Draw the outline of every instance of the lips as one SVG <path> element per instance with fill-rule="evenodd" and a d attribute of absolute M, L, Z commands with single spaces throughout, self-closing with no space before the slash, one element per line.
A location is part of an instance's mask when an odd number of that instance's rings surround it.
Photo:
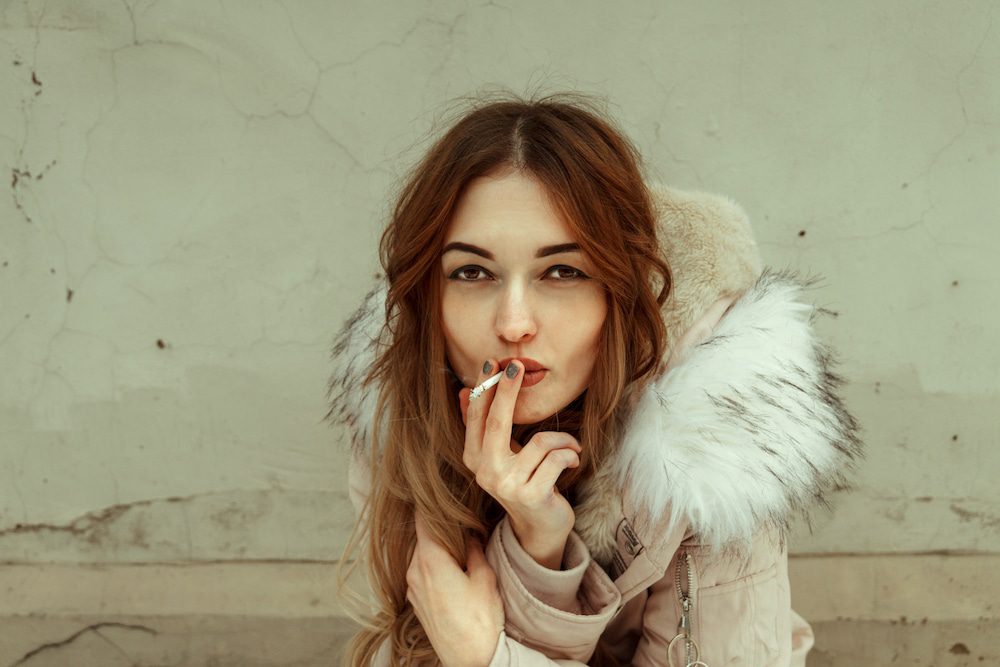
<path fill-rule="evenodd" d="M 547 374 L 548 370 L 542 370 L 538 371 L 527 371 L 524 376 L 521 387 L 522 389 L 531 387 L 537 384 L 543 380 Z"/>
<path fill-rule="evenodd" d="M 505 358 L 500 361 L 500 369 L 504 371 L 511 360 L 515 359 L 520 361 L 526 372 L 546 370 L 546 368 L 538 362 L 529 358 Z"/>

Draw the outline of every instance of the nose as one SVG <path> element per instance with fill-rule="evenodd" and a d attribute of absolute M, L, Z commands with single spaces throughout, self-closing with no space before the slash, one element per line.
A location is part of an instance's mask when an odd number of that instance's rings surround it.
<path fill-rule="evenodd" d="M 498 335 L 510 342 L 514 343 L 521 342 L 525 337 L 534 336 L 537 331 L 537 322 L 529 292 L 516 284 L 513 284 L 503 291 L 498 304 L 495 327 Z"/>

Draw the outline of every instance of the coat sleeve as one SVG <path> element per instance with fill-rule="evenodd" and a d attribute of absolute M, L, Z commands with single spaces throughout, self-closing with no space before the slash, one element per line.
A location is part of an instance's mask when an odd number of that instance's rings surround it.
<path fill-rule="evenodd" d="M 568 629 L 563 641 L 556 641 L 553 648 L 545 648 L 547 642 L 537 641 L 534 648 L 501 631 L 489 667 L 546 667 L 550 665 L 587 665 L 576 658 L 587 659 L 596 647 L 597 639 L 622 599 L 611 581 L 595 581 L 594 567 L 607 579 L 607 575 L 590 560 L 590 555 L 579 536 L 571 534 L 563 560 L 564 570 L 550 570 L 538 564 L 519 544 L 505 517 L 494 531 L 487 549 L 487 556 L 494 571 L 503 598 L 508 627 L 523 639 L 560 637 L 559 629 Z M 348 493 L 357 518 L 371 489 L 369 464 L 358 456 L 352 456 L 348 465 Z M 383 644 L 373 664 L 378 667 L 388 664 L 387 645 Z M 542 626 L 527 634 L 521 631 L 533 617 L 542 620 Z M 591 615 L 592 605 L 597 605 L 601 613 Z M 582 626 L 572 619 L 587 617 Z"/>
<path fill-rule="evenodd" d="M 505 631 L 501 631 L 495 653 L 488 667 L 545 667 L 554 665 L 586 667 L 586 663 L 569 659 L 551 659 L 546 654 L 518 642 L 509 637 Z"/>
<path fill-rule="evenodd" d="M 551 570 L 537 563 L 520 545 L 506 515 L 494 529 L 486 549 L 486 557 L 496 575 L 499 591 L 504 604 L 506 642 L 499 642 L 498 655 L 490 666 L 528 664 L 551 664 L 533 662 L 541 656 L 554 660 L 571 661 L 556 664 L 584 664 L 590 659 L 604 630 L 622 606 L 621 594 L 604 570 L 593 560 L 584 542 L 575 531 L 571 531 L 567 543 L 561 570 Z M 509 662 L 503 662 L 505 654 L 510 654 Z"/>

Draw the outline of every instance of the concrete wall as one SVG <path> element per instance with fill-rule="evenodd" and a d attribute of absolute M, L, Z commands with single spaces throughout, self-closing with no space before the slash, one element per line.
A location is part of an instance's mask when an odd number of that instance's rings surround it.
<path fill-rule="evenodd" d="M 823 274 L 818 302 L 840 315 L 820 322 L 821 332 L 840 353 L 848 403 L 864 426 L 870 455 L 858 490 L 793 534 L 791 567 L 795 607 L 817 627 L 813 665 L 856 664 L 855 656 L 886 663 L 989 664 L 1000 659 L 995 639 L 1000 565 L 999 319 L 995 311 L 1000 241 L 1000 14 L 994 2 L 637 2 L 627 6 L 602 2 L 219 2 L 6 0 L 0 11 L 0 224 L 0 664 L 129 664 L 250 664 L 329 664 L 347 625 L 334 598 L 332 568 L 352 520 L 340 437 L 323 424 L 327 347 L 379 268 L 374 247 L 399 177 L 441 127 L 435 124 L 453 98 L 498 85 L 518 91 L 576 89 L 601 95 L 646 157 L 651 175 L 672 185 L 726 193 L 748 210 L 767 263 Z M 866 632 L 893 637 L 864 647 Z"/>

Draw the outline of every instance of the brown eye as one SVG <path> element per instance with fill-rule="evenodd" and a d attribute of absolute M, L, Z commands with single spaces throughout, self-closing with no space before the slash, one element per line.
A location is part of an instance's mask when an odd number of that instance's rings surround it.
<path fill-rule="evenodd" d="M 589 279 L 589 277 L 581 271 L 573 267 L 565 265 L 557 265 L 549 268 L 544 275 L 548 276 L 557 272 L 554 278 L 555 282 L 570 282 Z M 456 270 L 449 275 L 449 279 L 461 282 L 482 282 L 483 280 L 476 277 L 479 272 L 489 276 L 489 272 L 477 265 L 467 265 Z"/>
<path fill-rule="evenodd" d="M 560 281 L 571 281 L 589 278 L 579 270 L 569 266 L 564 265 L 552 266 L 548 271 L 550 272 L 564 270 L 571 272 L 568 276 L 564 274 L 557 279 Z"/>
<path fill-rule="evenodd" d="M 474 278 L 470 277 L 470 273 L 473 275 L 478 272 L 485 272 L 484 268 L 478 266 L 470 265 L 459 268 L 449 276 L 449 279 L 464 282 L 480 282 Z"/>

